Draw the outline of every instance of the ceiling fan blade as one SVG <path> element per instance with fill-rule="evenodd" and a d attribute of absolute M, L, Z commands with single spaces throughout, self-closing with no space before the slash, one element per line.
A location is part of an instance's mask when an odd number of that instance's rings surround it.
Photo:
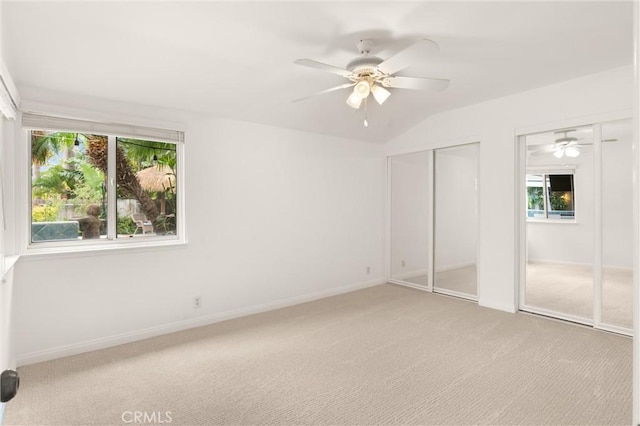
<path fill-rule="evenodd" d="M 528 147 L 528 149 L 527 154 L 531 154 L 535 155 L 554 152 L 557 148 L 554 143 L 549 145 L 533 145 Z"/>
<path fill-rule="evenodd" d="M 427 39 L 422 39 L 413 44 L 379 64 L 377 68 L 385 74 L 393 74 L 405 68 L 413 63 L 418 61 L 427 55 L 439 52 L 439 46 L 434 42 Z"/>
<path fill-rule="evenodd" d="M 352 72 L 341 68 L 309 59 L 298 59 L 293 62 L 299 65 L 305 66 L 319 70 L 329 72 L 348 78 L 352 75 Z"/>
<path fill-rule="evenodd" d="M 357 83 L 349 83 L 323 90 L 319 92 L 300 98 L 290 101 L 293 102 L 298 102 L 304 100 L 305 100 L 314 96 L 327 93 L 338 90 L 354 86 Z"/>
<path fill-rule="evenodd" d="M 446 89 L 449 85 L 450 81 L 448 79 L 428 78 L 405 77 L 399 76 L 385 78 L 383 82 L 385 87 L 422 90 L 439 91 Z"/>

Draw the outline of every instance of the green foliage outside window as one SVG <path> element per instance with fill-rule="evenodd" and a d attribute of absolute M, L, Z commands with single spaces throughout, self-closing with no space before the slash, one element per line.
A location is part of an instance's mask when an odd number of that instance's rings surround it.
<path fill-rule="evenodd" d="M 552 208 L 552 210 L 566 210 L 567 208 L 567 203 L 564 197 L 565 193 L 566 192 L 562 192 L 556 191 L 554 192 L 550 192 L 549 197 L 549 201 Z"/>
<path fill-rule="evenodd" d="M 59 207 L 55 205 L 45 204 L 45 205 L 32 206 L 32 222 L 43 222 L 58 221 L 58 215 Z"/>
<path fill-rule="evenodd" d="M 96 205 L 101 207 L 100 217 L 105 225 L 109 209 L 107 205 L 107 136 L 65 132 L 31 131 L 32 177 L 32 222 L 71 220 L 86 216 L 87 206 Z M 116 171 L 117 175 L 116 200 L 135 199 L 146 216 L 154 225 L 155 235 L 175 234 L 176 195 L 176 148 L 175 144 L 117 137 L 116 152 Z M 144 169 L 166 170 L 165 174 L 171 178 L 165 188 L 148 187 L 146 183 L 139 180 L 137 174 Z M 117 217 L 117 234 L 130 235 L 136 231 L 136 225 L 129 216 Z M 101 234 L 107 232 L 103 227 Z"/>
<path fill-rule="evenodd" d="M 539 187 L 527 187 L 528 207 L 529 210 L 539 210 L 543 208 L 543 188 Z"/>
<path fill-rule="evenodd" d="M 117 233 L 121 235 L 129 235 L 134 233 L 137 227 L 133 219 L 129 216 L 119 216 L 117 219 Z"/>

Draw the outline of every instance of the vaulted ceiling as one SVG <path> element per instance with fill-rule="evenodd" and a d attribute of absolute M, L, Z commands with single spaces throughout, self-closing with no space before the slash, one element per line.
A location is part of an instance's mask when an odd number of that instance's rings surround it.
<path fill-rule="evenodd" d="M 482 2 L 148 2 L 3 2 L 2 37 L 5 60 L 18 88 L 38 88 L 120 101 L 187 110 L 230 118 L 374 142 L 385 142 L 435 113 L 609 69 L 632 64 L 632 2 Z M 364 110 L 352 110 L 345 102 L 349 89 L 328 93 L 296 103 L 290 101 L 345 82 L 343 77 L 295 65 L 294 59 L 308 58 L 342 67 L 359 54 L 354 44 L 361 38 L 372 38 L 375 43 L 373 53 L 385 59 L 423 37 L 439 44 L 440 53 L 421 57 L 400 75 L 450 78 L 449 89 L 435 94 L 396 88 L 385 105 L 368 104 L 369 128 L 363 128 Z"/>

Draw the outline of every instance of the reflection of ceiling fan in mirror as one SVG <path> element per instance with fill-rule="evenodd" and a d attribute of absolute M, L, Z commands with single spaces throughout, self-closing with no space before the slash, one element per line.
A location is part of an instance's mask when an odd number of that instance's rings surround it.
<path fill-rule="evenodd" d="M 585 145 L 577 143 L 581 139 L 568 134 L 572 132 L 576 132 L 576 129 L 566 129 L 562 130 L 554 131 L 555 139 L 553 144 L 544 145 L 540 148 L 530 151 L 529 154 L 537 155 L 538 154 L 547 154 L 551 153 L 555 157 L 559 159 L 565 157 L 574 158 L 580 156 L 580 149 Z"/>
<path fill-rule="evenodd" d="M 553 144 L 542 145 L 542 147 L 538 148 L 534 145 L 530 147 L 534 149 L 528 152 L 531 154 L 535 155 L 542 154 L 550 154 L 559 159 L 564 157 L 575 158 L 581 154 L 581 148 L 591 144 L 591 142 L 578 143 L 584 139 L 569 134 L 573 132 L 577 132 L 577 129 L 562 129 L 554 132 L 555 140 Z M 601 142 L 614 142 L 618 139 L 605 139 Z"/>
<path fill-rule="evenodd" d="M 553 132 L 557 135 L 562 135 L 556 139 L 553 148 L 553 153 L 554 157 L 559 158 L 566 156 L 570 158 L 574 158 L 580 156 L 580 149 L 583 145 L 578 145 L 578 139 L 574 136 L 568 136 L 569 132 L 575 132 L 575 129 L 570 129 Z"/>

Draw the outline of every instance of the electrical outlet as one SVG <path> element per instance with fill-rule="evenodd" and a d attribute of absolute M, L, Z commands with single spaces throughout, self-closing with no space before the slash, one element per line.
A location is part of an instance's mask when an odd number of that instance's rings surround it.
<path fill-rule="evenodd" d="M 406 265 L 405 260 L 402 260 L 401 262 L 401 266 L 404 268 Z"/>
<path fill-rule="evenodd" d="M 366 274 L 370 274 L 371 270 L 370 266 L 367 266 L 366 269 Z"/>
<path fill-rule="evenodd" d="M 193 307 L 194 309 L 198 309 L 201 308 L 201 297 L 199 296 L 195 296 L 193 300 Z"/>

